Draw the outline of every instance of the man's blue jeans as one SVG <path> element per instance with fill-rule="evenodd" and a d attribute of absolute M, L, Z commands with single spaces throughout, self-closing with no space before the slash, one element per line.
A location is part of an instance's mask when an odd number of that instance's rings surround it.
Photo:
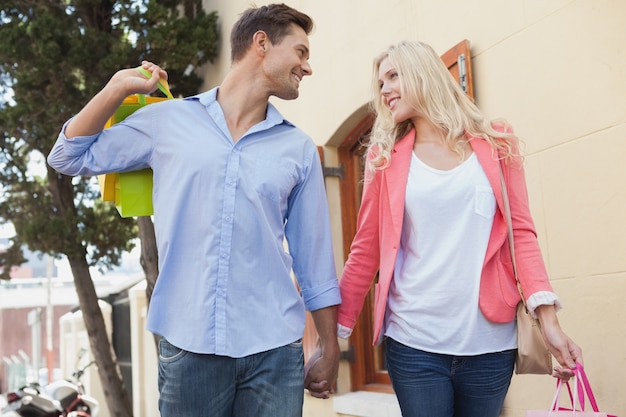
<path fill-rule="evenodd" d="M 241 358 L 233 358 L 222 356 L 197 354 L 181 350 L 163 339 L 159 342 L 159 409 L 163 417 L 301 417 L 304 393 L 303 350 L 301 341 L 279 348 Z"/>
<path fill-rule="evenodd" d="M 505 397 L 509 387 L 513 371 L 516 351 L 512 350 L 475 356 L 455 356 L 429 353 L 406 346 L 388 337 L 386 353 L 388 371 L 401 408 L 403 417 L 499 417 Z"/>

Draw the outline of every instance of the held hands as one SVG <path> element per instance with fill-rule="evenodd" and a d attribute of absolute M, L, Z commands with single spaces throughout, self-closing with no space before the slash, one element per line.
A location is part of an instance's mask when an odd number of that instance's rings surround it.
<path fill-rule="evenodd" d="M 334 387 L 338 376 L 339 356 L 339 347 L 337 343 L 336 346 L 328 347 L 323 350 L 319 347 L 314 352 L 305 365 L 305 379 L 304 386 L 313 397 L 325 399 L 330 398 L 330 394 L 334 393 Z"/>

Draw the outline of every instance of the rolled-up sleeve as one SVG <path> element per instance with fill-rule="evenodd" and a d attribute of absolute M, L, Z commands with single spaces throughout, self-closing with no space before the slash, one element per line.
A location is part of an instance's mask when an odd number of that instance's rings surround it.
<path fill-rule="evenodd" d="M 306 306 L 309 311 L 313 311 L 330 306 L 340 304 L 341 300 L 339 288 L 337 282 L 333 280 L 329 280 L 313 288 L 303 289 L 302 292 L 303 299 Z"/>
<path fill-rule="evenodd" d="M 302 174 L 302 181 L 293 194 L 290 203 L 289 217 L 286 226 L 286 235 L 294 261 L 294 272 L 300 286 L 306 310 L 313 311 L 341 303 L 341 299 L 338 281 L 334 263 L 334 257 L 330 225 L 330 219 L 323 175 L 317 150 L 311 142 L 306 165 L 307 169 Z"/>
<path fill-rule="evenodd" d="M 47 158 L 48 164 L 57 171 L 63 174 L 72 176 L 77 175 L 93 175 L 94 173 L 84 163 L 86 153 L 90 147 L 97 139 L 99 134 L 88 136 L 77 136 L 69 140 L 65 134 L 65 130 L 71 119 L 64 124 L 60 133 L 52 149 Z"/>

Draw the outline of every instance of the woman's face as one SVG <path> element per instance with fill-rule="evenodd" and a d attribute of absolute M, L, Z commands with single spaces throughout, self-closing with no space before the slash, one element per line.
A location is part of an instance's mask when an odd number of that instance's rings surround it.
<path fill-rule="evenodd" d="M 403 99 L 400 84 L 399 74 L 395 67 L 389 61 L 388 57 L 384 57 L 380 63 L 378 73 L 379 89 L 383 103 L 390 110 L 394 123 L 400 123 L 416 116 L 416 112 L 410 107 L 408 97 Z"/>

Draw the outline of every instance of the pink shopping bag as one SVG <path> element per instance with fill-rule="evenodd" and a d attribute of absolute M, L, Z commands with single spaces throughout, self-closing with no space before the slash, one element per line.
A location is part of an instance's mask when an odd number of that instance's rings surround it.
<path fill-rule="evenodd" d="M 575 371 L 573 396 L 569 382 L 563 382 L 560 378 L 557 382 L 557 389 L 551 406 L 549 410 L 527 410 L 525 416 L 528 417 L 618 417 L 604 412 L 600 412 L 589 382 L 582 365 L 578 364 Z M 571 403 L 571 407 L 559 407 L 558 404 L 561 389 L 563 385 L 567 386 Z M 585 411 L 585 393 L 587 394 L 592 410 Z"/>

